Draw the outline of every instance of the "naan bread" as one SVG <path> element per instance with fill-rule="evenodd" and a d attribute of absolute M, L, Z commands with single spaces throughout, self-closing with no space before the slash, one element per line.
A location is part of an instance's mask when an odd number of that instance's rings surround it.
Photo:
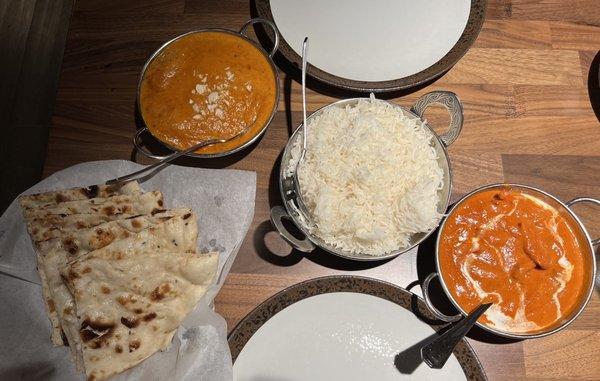
<path fill-rule="evenodd" d="M 30 195 L 26 195 L 19 197 L 19 201 L 22 208 L 26 210 L 43 207 L 52 204 L 56 204 L 69 201 L 84 200 L 94 198 L 105 198 L 120 195 L 130 195 L 141 194 L 142 190 L 137 182 L 133 181 L 124 184 L 106 185 L 93 185 L 88 187 L 74 188 Z"/>
<path fill-rule="evenodd" d="M 94 213 L 64 213 L 48 214 L 28 220 L 28 231 L 31 237 L 34 242 L 57 238 L 74 231 L 92 227 L 109 221 L 118 220 L 139 215 L 152 214 L 163 212 L 163 201 L 161 192 L 149 192 L 140 195 L 128 196 L 115 196 L 117 197 L 128 197 L 131 202 L 119 205 L 119 211 L 127 207 L 128 212 L 119 214 L 118 213 L 106 214 L 102 213 L 98 214 Z M 94 199 L 86 201 L 99 200 L 112 200 L 110 202 L 114 203 L 116 198 L 109 198 L 105 199 Z M 58 205 L 69 206 L 72 202 L 66 202 Z M 40 209 L 33 213 L 41 213 L 41 211 L 48 211 L 48 209 Z M 104 205 L 109 211 L 111 205 Z M 79 210 L 83 210 L 83 207 L 75 206 Z M 90 204 L 85 207 L 90 209 Z M 116 201 L 123 201 L 121 198 Z"/>
<path fill-rule="evenodd" d="M 75 259 L 69 263 L 74 264 L 80 262 L 87 258 L 95 258 L 111 260 L 162 251 L 176 252 L 176 251 L 192 253 L 196 251 L 196 242 L 198 233 L 196 215 L 189 210 L 172 218 L 124 239 L 117 240 L 102 248 L 86 253 L 81 252 L 74 255 Z M 57 279 L 60 284 L 55 288 L 51 285 L 50 291 L 59 312 L 60 322 L 70 345 L 81 355 L 81 342 L 79 334 L 79 326 L 75 318 L 80 313 L 74 308 L 70 309 L 67 307 L 73 307 L 72 296 L 67 289 L 63 286 L 63 282 L 71 281 L 75 274 L 70 272 L 71 265 L 67 265 L 59 269 L 60 275 L 53 274 L 53 279 Z M 56 253 L 52 258 L 58 258 L 62 253 Z M 52 268 L 53 264 L 49 264 L 44 268 Z"/>
<path fill-rule="evenodd" d="M 169 344 L 175 331 L 184 319 L 195 307 L 213 281 L 218 263 L 218 253 L 201 254 L 180 252 L 159 252 L 151 250 L 143 252 L 123 251 L 121 256 L 90 254 L 68 266 L 69 279 L 67 283 L 76 300 L 79 330 L 86 373 L 89 380 L 103 380 L 136 365 L 159 350 L 164 350 Z"/>
<path fill-rule="evenodd" d="M 56 345 L 63 345 L 60 320 L 66 318 L 58 314 L 64 315 L 63 310 L 72 306 L 72 302 L 66 288 L 63 284 L 58 270 L 70 260 L 80 255 L 106 246 L 117 239 L 122 239 L 147 228 L 165 221 L 174 216 L 184 216 L 192 211 L 188 209 L 177 209 L 172 211 L 167 211 L 151 216 L 141 216 L 104 223 L 91 229 L 82 229 L 65 234 L 63 237 L 35 243 L 38 254 L 38 268 L 42 282 L 42 289 L 53 327 L 52 340 Z M 53 293 L 58 295 L 55 301 Z"/>
<path fill-rule="evenodd" d="M 86 200 L 67 201 L 56 204 L 51 204 L 40 208 L 28 209 L 23 210 L 24 217 L 28 220 L 43 218 L 50 215 L 95 214 L 109 216 L 123 214 L 135 214 L 135 210 L 143 209 L 147 209 L 149 204 L 157 203 L 161 209 L 163 206 L 163 197 L 161 192 L 157 191 L 153 191 L 139 195 L 121 195 L 105 198 L 94 198 Z"/>

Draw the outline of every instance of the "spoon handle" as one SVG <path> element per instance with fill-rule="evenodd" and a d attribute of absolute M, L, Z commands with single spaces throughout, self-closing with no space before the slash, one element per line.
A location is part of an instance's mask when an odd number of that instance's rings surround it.
<path fill-rule="evenodd" d="M 441 369 L 444 365 L 452 353 L 454 348 L 458 343 L 469 331 L 479 318 L 493 303 L 487 303 L 479 306 L 468 315 L 430 343 L 421 348 L 421 358 L 430 368 Z"/>
<path fill-rule="evenodd" d="M 248 131 L 250 125 L 247 125 L 245 128 L 233 136 L 227 138 L 213 139 L 202 141 L 182 151 L 176 151 L 163 159 L 132 173 L 109 180 L 104 184 L 108 185 L 112 185 L 129 181 L 142 179 L 150 177 L 164 168 L 172 161 L 182 156 L 192 152 L 202 147 L 218 143 L 224 143 L 234 139 L 244 134 Z"/>

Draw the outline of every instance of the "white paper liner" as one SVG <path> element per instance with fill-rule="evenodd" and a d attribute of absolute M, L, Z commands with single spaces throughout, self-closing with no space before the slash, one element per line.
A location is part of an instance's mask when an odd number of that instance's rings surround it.
<path fill-rule="evenodd" d="M 225 279 L 253 218 L 256 186 L 256 173 L 237 170 L 219 170 L 169 166 L 141 185 L 145 191 L 160 190 L 164 195 L 166 207 L 190 207 L 198 216 L 199 235 L 198 246 L 199 251 L 219 250 L 218 283 L 214 285 L 180 327 L 169 349 L 155 354 L 139 365 L 114 378 L 118 380 L 232 380 L 231 357 L 227 342 L 226 321 L 209 307 Z M 34 252 L 18 202 L 15 200 L 0 218 L 0 335 L 2 342 L 0 349 L 0 379 L 85 380 L 85 375 L 76 373 L 67 347 L 54 347 L 50 341 L 51 327 L 44 305 Z M 103 183 L 107 180 L 140 169 L 142 165 L 122 160 L 112 160 L 83 163 L 53 174 L 25 192 L 27 194 Z"/>

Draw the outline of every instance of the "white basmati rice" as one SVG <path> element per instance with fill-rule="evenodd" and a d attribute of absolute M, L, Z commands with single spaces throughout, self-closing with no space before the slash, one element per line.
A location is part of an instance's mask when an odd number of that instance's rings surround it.
<path fill-rule="evenodd" d="M 437 208 L 439 202 L 438 191 L 442 186 L 443 172 L 437 161 L 437 155 L 431 143 L 431 133 L 421 122 L 405 116 L 402 111 L 386 102 L 375 99 L 372 95 L 370 100 L 361 100 L 355 106 L 333 107 L 327 109 L 308 123 L 307 152 L 298 172 L 303 201 L 307 207 L 315 224 L 308 228 L 311 232 L 333 246 L 356 253 L 378 256 L 408 246 L 411 235 L 435 228 L 440 218 Z M 292 149 L 287 175 L 291 175 L 299 159 L 302 139 L 300 133 Z"/>

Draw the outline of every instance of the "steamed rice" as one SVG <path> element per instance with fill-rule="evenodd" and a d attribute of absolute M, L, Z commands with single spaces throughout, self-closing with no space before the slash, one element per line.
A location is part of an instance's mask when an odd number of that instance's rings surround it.
<path fill-rule="evenodd" d="M 405 116 L 401 110 L 371 96 L 371 100 L 361 100 L 354 106 L 328 108 L 308 123 L 308 138 L 306 155 L 298 170 L 300 184 L 303 200 L 311 214 L 314 224 L 308 227 L 310 232 L 334 247 L 352 252 L 376 256 L 407 247 L 411 236 L 416 233 L 428 231 L 436 227 L 441 216 L 437 210 L 439 199 L 438 192 L 443 184 L 443 172 L 438 163 L 438 157 L 431 143 L 432 135 L 422 122 Z M 291 175 L 300 157 L 302 140 L 300 133 L 292 149 L 287 175 Z"/>

